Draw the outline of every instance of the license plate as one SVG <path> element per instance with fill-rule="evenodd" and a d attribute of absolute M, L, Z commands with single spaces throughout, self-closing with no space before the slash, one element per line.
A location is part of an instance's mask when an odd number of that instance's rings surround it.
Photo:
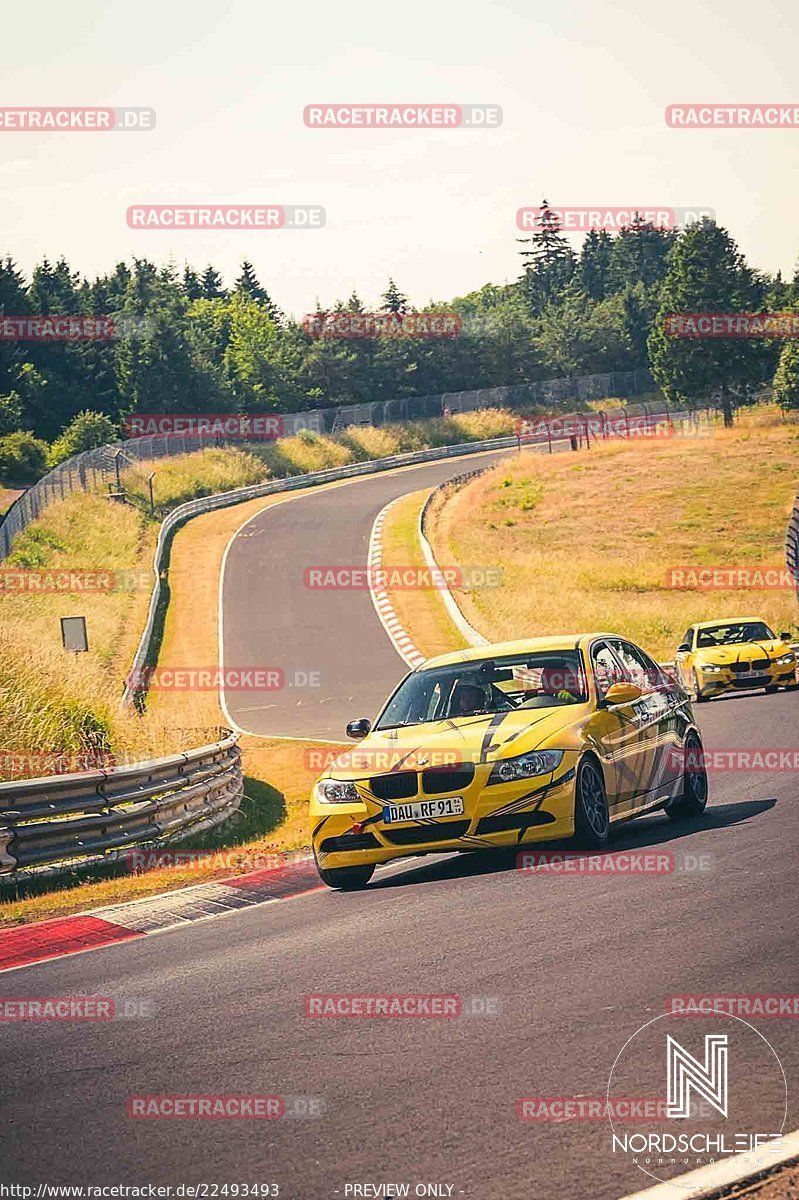
<path fill-rule="evenodd" d="M 383 809 L 383 820 L 385 824 L 404 822 L 430 818 L 437 819 L 462 814 L 464 810 L 463 797 L 455 796 L 395 805 L 386 805 Z"/>

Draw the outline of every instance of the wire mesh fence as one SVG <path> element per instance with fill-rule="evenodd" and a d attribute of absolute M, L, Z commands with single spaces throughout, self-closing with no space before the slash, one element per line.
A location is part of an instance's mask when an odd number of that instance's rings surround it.
<path fill-rule="evenodd" d="M 304 429 L 326 434 L 353 425 L 381 425 L 499 407 L 521 410 L 528 408 L 556 408 L 569 403 L 639 395 L 655 388 L 649 370 L 643 369 L 541 381 L 527 384 L 337 406 L 282 416 L 283 436 L 290 436 Z M 0 526 L 0 562 L 9 555 L 14 538 L 41 515 L 48 505 L 78 491 L 112 490 L 124 468 L 134 462 L 144 462 L 227 444 L 234 439 L 214 434 L 209 436 L 186 433 L 132 438 L 73 456 L 48 473 L 13 502 Z"/>

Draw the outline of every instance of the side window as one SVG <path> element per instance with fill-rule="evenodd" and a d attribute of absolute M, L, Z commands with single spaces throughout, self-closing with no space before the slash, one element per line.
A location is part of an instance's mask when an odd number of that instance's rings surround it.
<path fill-rule="evenodd" d="M 600 643 L 592 649 L 591 660 L 599 696 L 604 697 L 609 688 L 615 683 L 623 681 L 623 674 L 620 667 L 609 646 L 605 643 Z"/>
<path fill-rule="evenodd" d="M 661 666 L 642 650 L 638 649 L 639 656 L 643 661 L 649 673 L 649 677 L 651 681 L 650 687 L 662 691 L 673 692 L 674 688 L 674 680 L 665 672 Z"/>
<path fill-rule="evenodd" d="M 654 663 L 631 643 L 619 640 L 611 643 L 612 647 L 623 665 L 628 681 L 634 683 L 644 692 L 655 690 L 658 686 L 660 672 Z"/>
<path fill-rule="evenodd" d="M 680 644 L 687 644 L 693 646 L 694 627 L 690 627 L 685 634 L 681 640 Z"/>

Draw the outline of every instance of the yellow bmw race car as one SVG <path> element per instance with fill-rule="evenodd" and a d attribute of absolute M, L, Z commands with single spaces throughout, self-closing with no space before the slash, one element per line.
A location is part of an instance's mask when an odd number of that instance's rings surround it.
<path fill-rule="evenodd" d="M 763 620 L 753 617 L 701 622 L 689 628 L 678 648 L 675 660 L 675 672 L 682 685 L 697 702 L 726 692 L 760 688 L 771 694 L 780 688 L 794 686 L 796 677 L 796 655 L 789 644 L 790 634 L 783 631 L 778 637 Z"/>
<path fill-rule="evenodd" d="M 671 818 L 701 815 L 708 797 L 700 735 L 686 694 L 640 647 L 614 634 L 589 634 L 517 641 L 471 648 L 431 659 L 405 677 L 388 700 L 373 725 L 365 717 L 347 725 L 347 735 L 362 742 L 357 750 L 340 754 L 314 786 L 310 808 L 313 853 L 320 876 L 331 887 L 349 890 L 366 886 L 377 864 L 411 854 L 518 846 L 575 836 L 585 848 L 604 848 L 612 824 L 662 807 Z"/>

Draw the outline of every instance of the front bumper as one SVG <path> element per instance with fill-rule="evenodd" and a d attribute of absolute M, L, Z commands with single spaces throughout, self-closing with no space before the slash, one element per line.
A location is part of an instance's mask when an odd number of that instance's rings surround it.
<path fill-rule="evenodd" d="M 310 811 L 313 849 L 320 867 L 331 868 L 381 863 L 414 854 L 524 845 L 570 837 L 574 832 L 574 790 L 577 753 L 567 752 L 554 773 L 508 783 L 486 786 L 492 763 L 478 764 L 472 784 L 453 793 L 463 796 L 464 814 L 453 817 L 387 824 L 382 821 L 383 801 L 374 795 L 368 779 L 354 781 L 362 802 L 349 804 L 327 804 L 311 798 Z M 418 792 L 408 802 L 431 798 Z"/>
<path fill-rule="evenodd" d="M 779 665 L 775 662 L 770 662 L 767 667 L 751 672 L 735 672 L 729 667 L 722 668 L 720 672 L 707 672 L 698 666 L 697 671 L 701 692 L 705 696 L 717 695 L 725 692 L 749 690 L 772 686 L 784 686 L 794 684 L 796 677 L 796 663 Z"/>

